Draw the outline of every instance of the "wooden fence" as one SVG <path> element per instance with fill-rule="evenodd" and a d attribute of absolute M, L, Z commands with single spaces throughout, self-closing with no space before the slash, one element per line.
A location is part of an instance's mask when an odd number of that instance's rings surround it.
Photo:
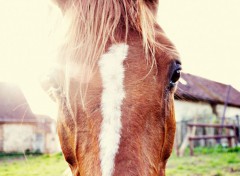
<path fill-rule="evenodd" d="M 177 122 L 177 127 L 175 139 L 175 147 L 177 154 L 181 156 L 184 152 L 186 148 L 189 144 L 191 144 L 191 148 L 198 146 L 213 146 L 217 144 L 220 144 L 228 146 L 240 142 L 240 130 L 239 117 L 237 116 L 235 117 L 230 117 L 225 119 L 225 121 L 224 125 L 220 125 L 220 121 L 221 119 L 219 117 L 219 121 L 217 118 L 213 119 L 209 118 L 196 118 Z M 194 125 L 197 124 L 199 125 Z"/>

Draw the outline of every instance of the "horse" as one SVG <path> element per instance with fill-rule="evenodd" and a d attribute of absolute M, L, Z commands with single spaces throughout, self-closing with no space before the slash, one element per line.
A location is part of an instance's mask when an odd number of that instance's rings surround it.
<path fill-rule="evenodd" d="M 44 88 L 58 104 L 58 117 L 57 128 L 63 155 L 71 170 L 73 176 L 93 175 L 100 176 L 116 176 L 123 175 L 130 176 L 165 175 L 166 163 L 172 152 L 175 130 L 174 103 L 174 94 L 181 71 L 181 64 L 178 53 L 172 42 L 168 39 L 156 20 L 158 5 L 158 0 L 54 0 L 55 5 L 59 8 L 63 16 L 63 24 L 67 25 L 64 37 L 58 56 L 58 68 L 54 75 L 54 79 L 50 78 Z"/>

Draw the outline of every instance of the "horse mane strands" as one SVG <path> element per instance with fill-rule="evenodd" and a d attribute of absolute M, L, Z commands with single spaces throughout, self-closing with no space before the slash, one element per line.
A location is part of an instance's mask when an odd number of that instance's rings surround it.
<path fill-rule="evenodd" d="M 157 23 L 155 17 L 155 10 L 151 10 L 157 8 L 158 1 L 156 0 L 149 1 L 145 0 L 123 0 L 119 1 L 111 0 L 83 0 L 55 0 L 62 9 L 64 16 L 64 21 L 66 21 L 68 25 L 64 38 L 64 43 L 59 53 L 60 62 L 64 64 L 65 68 L 63 70 L 65 76 L 65 80 L 63 84 L 63 89 L 67 97 L 66 98 L 69 103 L 79 101 L 74 101 L 73 99 L 79 96 L 81 97 L 81 105 L 84 111 L 85 104 L 85 100 L 88 84 L 95 72 L 98 60 L 105 51 L 108 43 L 127 42 L 127 38 L 129 30 L 133 30 L 139 33 L 142 37 L 143 46 L 148 60 L 151 59 L 153 65 L 156 61 L 154 56 L 156 47 L 160 48 L 164 47 L 156 41 L 156 27 Z M 69 95 L 72 78 L 78 82 L 78 88 L 74 95 Z"/>
<path fill-rule="evenodd" d="M 65 42 L 60 52 L 60 56 L 65 66 L 64 70 L 65 80 L 63 84 L 63 88 L 66 93 L 67 97 L 68 105 L 75 101 L 73 99 L 80 95 L 81 103 L 84 110 L 85 104 L 85 98 L 88 84 L 87 84 L 93 75 L 96 68 L 97 62 L 99 57 L 103 54 L 109 39 L 114 40 L 114 33 L 117 26 L 120 20 L 121 11 L 115 2 L 100 0 L 98 1 L 69 1 L 64 6 L 63 13 L 64 11 L 64 21 L 69 24 L 66 33 L 65 38 Z M 68 94 L 70 91 L 70 83 L 72 78 L 78 81 L 79 93 L 78 91 L 73 95 Z"/>
<path fill-rule="evenodd" d="M 143 44 L 145 49 L 145 53 L 147 56 L 149 52 L 151 52 L 151 56 L 150 57 L 155 59 L 155 48 L 156 40 L 155 27 L 156 23 L 154 14 L 152 12 L 148 7 L 146 3 L 142 2 L 144 1 L 142 0 L 139 1 L 140 19 L 140 27 L 142 36 Z M 154 59 L 153 62 L 154 64 Z M 148 57 L 147 58 L 148 60 Z"/>

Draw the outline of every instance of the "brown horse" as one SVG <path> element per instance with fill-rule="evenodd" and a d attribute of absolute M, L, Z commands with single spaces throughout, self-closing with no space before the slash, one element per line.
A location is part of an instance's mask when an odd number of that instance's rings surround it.
<path fill-rule="evenodd" d="M 65 40 L 59 52 L 59 70 L 54 79 L 45 89 L 54 88 L 54 98 L 59 105 L 58 132 L 64 156 L 69 165 L 74 176 L 95 175 L 109 176 L 114 175 L 118 176 L 125 175 L 132 176 L 165 175 L 165 167 L 172 150 L 175 130 L 175 124 L 173 100 L 173 96 L 177 82 L 180 76 L 181 65 L 174 45 L 169 41 L 156 21 L 158 0 L 55 0 L 56 4 L 60 7 L 65 21 L 68 26 L 65 36 Z"/>

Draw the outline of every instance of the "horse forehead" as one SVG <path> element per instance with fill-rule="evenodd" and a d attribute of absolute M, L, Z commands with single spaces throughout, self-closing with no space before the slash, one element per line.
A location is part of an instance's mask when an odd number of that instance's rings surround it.
<path fill-rule="evenodd" d="M 151 73 L 151 65 L 147 65 L 147 63 L 144 52 L 144 49 L 139 46 L 128 45 L 125 43 L 111 45 L 108 49 L 107 52 L 102 55 L 98 61 L 100 76 L 102 81 L 101 104 L 101 117 L 102 119 L 99 136 L 100 162 L 101 171 L 103 176 L 112 175 L 120 165 L 117 161 L 121 161 L 121 158 L 127 157 L 128 146 L 125 144 L 128 143 L 134 148 L 135 143 L 128 140 L 133 137 L 139 136 L 143 127 L 147 128 L 148 132 L 154 131 L 152 128 L 157 129 L 155 128 L 161 129 L 162 120 L 156 120 L 155 117 L 161 110 L 160 102 L 161 96 L 160 88 L 159 84 L 164 84 L 163 82 L 159 83 L 156 73 L 156 69 Z M 154 143 L 160 148 L 161 140 L 157 140 L 159 141 Z M 161 130 L 156 130 L 157 136 L 161 136 Z M 148 115 L 152 117 L 147 122 L 146 120 Z M 150 126 L 151 130 L 145 125 Z M 130 155 L 129 158 L 134 156 Z M 164 79 L 164 75 L 163 77 L 160 79 Z M 137 154 L 134 151 L 133 154 Z M 130 114 L 131 118 L 128 117 Z"/>

